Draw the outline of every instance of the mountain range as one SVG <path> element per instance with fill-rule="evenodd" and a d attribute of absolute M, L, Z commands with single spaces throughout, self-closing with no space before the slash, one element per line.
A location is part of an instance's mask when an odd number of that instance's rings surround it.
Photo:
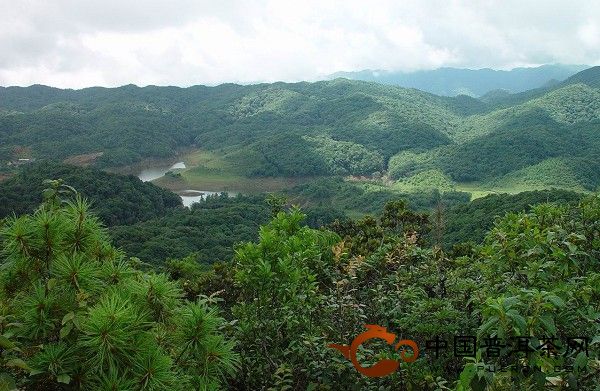
<path fill-rule="evenodd" d="M 340 77 L 356 80 L 370 81 L 385 84 L 395 85 L 407 88 L 414 88 L 435 94 L 445 96 L 468 95 L 478 97 L 495 90 L 499 90 L 511 93 L 521 92 L 562 81 L 576 73 L 590 67 L 583 65 L 549 64 L 536 67 L 522 67 L 509 70 L 479 69 L 442 68 L 431 70 L 424 70 L 409 72 L 378 70 L 366 70 L 354 72 L 337 72 L 328 77 L 332 79 Z"/>
<path fill-rule="evenodd" d="M 577 73 L 560 82 L 519 93 L 490 93 L 478 98 L 466 96 L 445 97 L 414 89 L 341 78 L 313 83 L 276 83 L 245 86 L 226 84 L 215 87 L 196 86 L 187 88 L 150 86 L 141 88 L 131 85 L 115 88 L 60 89 L 42 86 L 0 88 L 0 157 L 4 171 L 8 161 L 20 158 L 66 160 L 93 155 L 93 164 L 99 167 L 119 167 L 150 159 L 168 159 L 185 150 L 199 151 L 190 167 L 177 179 L 181 186 L 209 177 L 260 178 L 299 178 L 341 175 L 367 178 L 404 191 L 417 191 L 425 186 L 443 189 L 487 189 L 515 191 L 554 187 L 586 191 L 595 191 L 600 183 L 600 67 L 593 67 Z"/>

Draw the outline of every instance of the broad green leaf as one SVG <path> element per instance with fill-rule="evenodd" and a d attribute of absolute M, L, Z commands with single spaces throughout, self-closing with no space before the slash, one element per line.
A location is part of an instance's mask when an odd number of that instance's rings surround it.
<path fill-rule="evenodd" d="M 476 375 L 477 369 L 476 365 L 472 363 L 467 363 L 469 364 L 466 364 L 463 370 L 460 375 L 459 379 L 460 383 L 465 390 L 467 390 L 470 388 L 470 384 L 475 375 Z"/>
<path fill-rule="evenodd" d="M 53 189 L 44 189 L 42 192 L 43 197 L 46 199 L 53 197 L 56 193 L 57 192 Z"/>
<path fill-rule="evenodd" d="M 579 370 L 583 369 L 587 365 L 588 359 L 588 358 L 584 352 L 580 352 L 577 356 L 575 360 L 574 365 L 575 369 Z"/>
<path fill-rule="evenodd" d="M 551 315 L 549 314 L 544 314 L 538 318 L 544 327 L 549 333 L 549 335 L 554 335 L 558 332 L 557 331 L 554 321 Z"/>
<path fill-rule="evenodd" d="M 60 333 L 60 338 L 62 339 L 69 335 L 73 328 L 73 323 L 70 323 L 65 326 L 61 328 Z"/>
<path fill-rule="evenodd" d="M 559 297 L 555 295 L 548 295 L 547 298 L 555 307 L 560 308 L 564 307 L 565 304 L 563 300 Z"/>
<path fill-rule="evenodd" d="M 474 377 L 471 382 L 470 384 L 472 391 L 485 391 L 487 388 L 487 383 L 485 377 Z"/>
<path fill-rule="evenodd" d="M 546 374 L 545 373 L 538 370 L 536 370 L 532 376 L 535 381 L 536 382 L 538 387 L 543 388 L 544 386 L 547 382 Z"/>
<path fill-rule="evenodd" d="M 72 320 L 75 316 L 74 312 L 71 311 L 64 316 L 62 320 L 62 325 L 65 325 L 68 321 Z"/>
<path fill-rule="evenodd" d="M 57 376 L 57 381 L 61 383 L 68 384 L 70 383 L 71 379 L 69 375 L 67 374 L 62 374 Z"/>
<path fill-rule="evenodd" d="M 498 317 L 496 316 L 495 316 L 490 317 L 483 325 L 479 327 L 479 330 L 480 334 L 484 334 L 498 322 Z"/>
<path fill-rule="evenodd" d="M 3 335 L 0 335 L 0 348 L 7 349 L 11 349 L 15 347 L 16 345 L 11 341 Z"/>
<path fill-rule="evenodd" d="M 569 249 L 570 253 L 576 253 L 577 249 L 577 246 L 574 244 L 567 241 L 566 244 Z"/>
<path fill-rule="evenodd" d="M 505 298 L 503 301 L 503 306 L 507 309 L 508 309 L 520 303 L 520 299 L 517 297 L 513 296 L 511 297 Z"/>
<path fill-rule="evenodd" d="M 20 368 L 26 370 L 30 370 L 29 366 L 23 360 L 18 358 L 13 358 L 15 359 L 11 359 L 6 362 L 6 365 L 10 367 L 15 367 Z"/>
<path fill-rule="evenodd" d="M 525 331 L 527 326 L 526 327 L 526 322 L 525 318 L 524 318 L 515 311 L 511 310 L 512 311 L 508 311 L 506 315 L 516 323 L 517 329 L 521 331 Z"/>
<path fill-rule="evenodd" d="M 0 373 L 0 391 L 12 391 L 17 389 L 16 384 L 14 379 L 10 374 L 6 373 Z"/>

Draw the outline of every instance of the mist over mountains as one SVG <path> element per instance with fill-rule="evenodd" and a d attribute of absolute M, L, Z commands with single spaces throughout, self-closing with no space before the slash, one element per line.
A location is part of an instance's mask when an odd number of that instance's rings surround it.
<path fill-rule="evenodd" d="M 332 74 L 329 78 L 336 78 L 341 77 L 356 80 L 369 81 L 409 88 L 414 88 L 438 95 L 448 96 L 467 95 L 478 97 L 495 90 L 505 90 L 511 93 L 516 93 L 541 87 L 561 81 L 590 66 L 582 65 L 548 64 L 536 67 L 516 68 L 509 70 L 496 70 L 488 68 L 478 69 L 465 69 L 446 67 L 433 70 L 422 70 L 411 72 L 376 70 L 367 70 L 352 72 L 339 72 Z"/>

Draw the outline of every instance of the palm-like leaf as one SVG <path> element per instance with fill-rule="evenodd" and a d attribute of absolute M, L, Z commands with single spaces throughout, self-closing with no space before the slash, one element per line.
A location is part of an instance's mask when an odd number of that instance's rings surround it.
<path fill-rule="evenodd" d="M 130 365 L 138 348 L 134 342 L 137 335 L 144 332 L 147 328 L 144 317 L 131 303 L 116 292 L 111 292 L 90 310 L 88 317 L 82 326 L 84 334 L 80 342 L 81 347 L 89 350 L 90 354 L 89 361 L 91 365 L 101 371 Z"/>
<path fill-rule="evenodd" d="M 46 377 L 56 381 L 65 382 L 66 379 L 70 379 L 70 375 L 76 370 L 77 362 L 77 357 L 75 354 L 74 349 L 66 344 L 60 342 L 58 343 L 45 345 L 41 351 L 34 356 L 30 361 L 30 365 L 33 374 Z"/>
<path fill-rule="evenodd" d="M 177 389 L 178 381 L 172 369 L 172 360 L 158 349 L 140 351 L 134 361 L 133 370 L 138 389 L 141 390 L 153 391 L 172 390 Z"/>
<path fill-rule="evenodd" d="M 183 294 L 177 282 L 169 280 L 165 274 L 151 274 L 143 276 L 139 281 L 137 281 L 131 286 L 131 290 L 140 303 L 143 303 L 143 307 L 151 316 L 154 321 L 163 321 L 171 315 L 173 310 L 177 305 Z"/>

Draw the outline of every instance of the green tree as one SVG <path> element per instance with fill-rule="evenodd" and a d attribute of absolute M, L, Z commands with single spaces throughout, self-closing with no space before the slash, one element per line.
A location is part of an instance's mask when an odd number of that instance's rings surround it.
<path fill-rule="evenodd" d="M 186 301 L 178 284 L 163 274 L 142 272 L 108 241 L 106 232 L 95 216 L 89 213 L 87 202 L 78 195 L 70 200 L 61 199 L 60 183 L 52 183 L 46 202 L 32 214 L 8 219 L 1 231 L 3 268 L 0 274 L 0 297 L 3 319 L 15 319 L 2 324 L 2 334 L 11 336 L 10 344 L 5 341 L 3 349 L 18 347 L 17 361 L 12 361 L 10 368 L 18 386 L 33 389 L 147 390 L 190 389 L 213 390 L 220 389 L 225 380 L 235 372 L 239 358 L 233 351 L 233 343 L 220 332 L 225 321 L 204 300 Z"/>
<path fill-rule="evenodd" d="M 276 378 L 284 368 L 289 368 L 301 383 L 306 385 L 309 369 L 317 366 L 319 350 L 324 350 L 325 341 L 320 328 L 322 314 L 315 310 L 323 305 L 317 276 L 323 274 L 333 261 L 331 247 L 339 238 L 330 232 L 311 229 L 301 224 L 304 215 L 295 209 L 288 213 L 281 212 L 268 224 L 260 228 L 259 243 L 247 243 L 238 247 L 234 260 L 235 270 L 235 281 L 241 291 L 237 303 L 233 308 L 233 315 L 238 321 L 236 335 L 240 343 L 241 369 L 241 381 L 245 389 L 256 389 L 276 385 Z"/>

